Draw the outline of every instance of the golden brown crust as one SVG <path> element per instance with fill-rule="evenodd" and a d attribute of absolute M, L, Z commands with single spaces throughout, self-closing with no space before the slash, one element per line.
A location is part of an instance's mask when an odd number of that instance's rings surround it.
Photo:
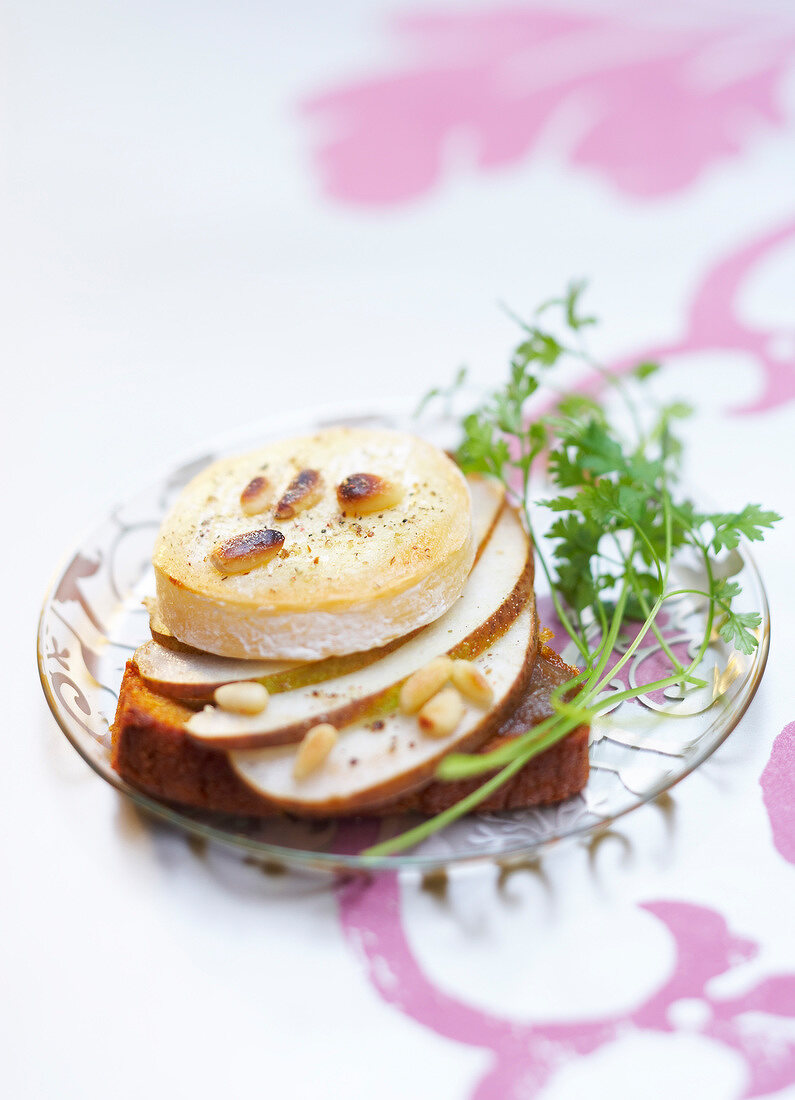
<path fill-rule="evenodd" d="M 379 647 L 441 616 L 460 594 L 477 545 L 481 545 L 504 498 L 504 489 L 492 479 L 473 474 L 464 479 L 445 455 L 414 437 L 387 432 L 328 432 L 301 440 L 283 441 L 260 465 L 279 492 L 289 481 L 289 472 L 279 474 L 277 457 L 293 469 L 301 458 L 312 458 L 328 482 L 320 503 L 293 519 L 271 521 L 285 534 L 285 548 L 273 561 L 244 575 L 220 577 L 213 568 L 208 579 L 202 561 L 209 545 L 239 532 L 247 517 L 236 494 L 263 451 L 212 466 L 186 488 L 161 530 L 154 555 L 158 617 L 171 634 L 205 652 L 237 658 L 290 659 L 306 662 Z M 367 518 L 342 516 L 331 483 L 332 474 L 350 467 L 357 456 L 372 460 L 404 494 L 395 506 Z M 423 575 L 421 581 L 402 588 L 408 571 Z M 469 515 L 469 536 L 458 545 Z M 197 585 L 192 587 L 181 568 L 192 574 Z M 312 455 L 292 453 L 305 445 Z M 267 509 L 260 523 L 269 523 Z"/>
<path fill-rule="evenodd" d="M 113 766 L 125 781 L 155 798 L 213 812 L 253 816 L 270 816 L 281 811 L 240 780 L 223 752 L 197 745 L 187 738 L 182 725 L 192 712 L 188 707 L 150 691 L 131 662 L 127 662 L 113 732 Z M 519 808 L 560 801 L 582 790 L 588 778 L 588 727 L 581 727 L 533 760 L 479 808 L 483 811 Z M 551 689 L 575 674 L 551 649 L 544 645 L 523 698 L 482 751 L 488 751 L 543 719 L 550 711 L 549 696 Z M 366 811 L 377 816 L 398 812 L 437 813 L 453 804 L 483 779 L 457 783 L 431 781 L 421 790 L 401 799 Z"/>
<path fill-rule="evenodd" d="M 333 428 L 305 437 L 278 441 L 249 454 L 214 462 L 185 488 L 160 530 L 152 562 L 166 592 L 169 585 L 242 609 L 266 606 L 273 614 L 300 611 L 332 611 L 400 594 L 436 572 L 467 547 L 470 533 L 470 497 L 462 472 L 440 451 L 420 438 L 386 430 Z M 258 474 L 267 478 L 284 500 L 305 490 L 299 479 L 311 472 L 323 480 L 317 505 L 280 522 L 287 545 L 295 550 L 288 559 L 276 559 L 265 570 L 225 582 L 207 560 L 209 547 L 248 530 L 249 522 L 241 507 L 241 490 Z M 406 493 L 399 506 L 358 526 L 354 520 L 341 521 L 335 487 L 365 460 L 373 473 L 402 485 Z M 471 553 L 461 565 L 465 576 L 473 559 Z M 168 615 L 161 599 L 161 614 Z"/>

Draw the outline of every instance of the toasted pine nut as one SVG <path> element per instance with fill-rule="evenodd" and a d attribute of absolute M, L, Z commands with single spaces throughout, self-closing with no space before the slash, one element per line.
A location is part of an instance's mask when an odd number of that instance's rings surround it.
<path fill-rule="evenodd" d="M 446 656 L 442 656 L 433 660 L 410 676 L 403 684 L 400 690 L 399 703 L 401 711 L 405 714 L 415 714 L 433 696 L 443 687 L 450 677 L 453 665 L 452 660 Z"/>
<path fill-rule="evenodd" d="M 344 479 L 336 488 L 338 501 L 344 513 L 368 514 L 393 508 L 402 499 L 404 491 L 402 486 L 370 473 L 355 473 Z"/>
<path fill-rule="evenodd" d="M 494 692 L 483 673 L 470 661 L 462 659 L 454 660 L 451 676 L 451 681 L 466 698 L 479 706 L 487 709 L 492 705 Z"/>
<path fill-rule="evenodd" d="M 276 506 L 275 515 L 278 519 L 285 519 L 294 517 L 297 513 L 315 505 L 321 499 L 323 491 L 323 480 L 319 471 L 312 469 L 304 469 L 293 479 Z"/>
<path fill-rule="evenodd" d="M 453 732 L 461 720 L 464 710 L 464 703 L 456 688 L 451 686 L 445 688 L 428 701 L 420 711 L 418 717 L 418 723 L 420 728 L 425 735 L 434 738 L 442 738 Z"/>
<path fill-rule="evenodd" d="M 243 512 L 248 515 L 258 514 L 266 509 L 271 497 L 271 485 L 265 477 L 258 475 L 251 480 L 241 493 L 240 501 Z"/>
<path fill-rule="evenodd" d="M 213 698 L 216 704 L 224 710 L 239 714 L 255 715 L 261 713 L 267 706 L 269 695 L 264 685 L 254 681 L 238 681 L 220 686 L 215 690 Z"/>
<path fill-rule="evenodd" d="M 293 774 L 296 779 L 301 780 L 321 766 L 338 740 L 338 731 L 334 726 L 328 723 L 323 723 L 311 728 L 304 737 L 299 746 L 294 765 Z"/>
<path fill-rule="evenodd" d="M 218 571 L 226 575 L 245 573 L 270 561 L 284 546 L 284 536 L 279 530 L 263 529 L 240 534 L 230 538 L 214 548 L 209 557 Z"/>

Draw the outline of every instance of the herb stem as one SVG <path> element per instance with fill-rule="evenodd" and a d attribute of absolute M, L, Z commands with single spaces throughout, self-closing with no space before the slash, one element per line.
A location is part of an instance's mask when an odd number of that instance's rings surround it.
<path fill-rule="evenodd" d="M 643 419 L 654 402 L 637 403 L 632 390 L 660 368 L 655 362 L 638 364 L 631 385 L 593 359 L 585 346 L 582 330 L 596 321 L 580 311 L 583 282 L 573 282 L 563 297 L 549 299 L 537 309 L 531 324 L 504 307 L 523 332 L 511 358 L 508 381 L 463 419 L 464 437 L 457 456 L 463 469 L 496 475 L 521 511 L 561 625 L 576 648 L 583 669 L 549 693 L 553 714 L 491 752 L 448 755 L 436 773 L 443 780 L 460 780 L 493 771 L 485 782 L 440 814 L 401 835 L 370 848 L 364 855 L 387 856 L 419 842 L 478 806 L 533 758 L 606 709 L 677 684 L 707 687 L 696 674 L 711 643 L 718 611 L 720 635 L 748 654 L 759 642 L 753 631 L 760 617 L 754 612 L 734 612 L 731 605 L 741 586 L 715 578 L 712 553 L 736 547 L 741 536 L 756 541 L 781 518 L 753 503 L 737 513 L 698 514 L 692 502 L 671 495 L 679 474 L 682 443 L 672 432 L 672 422 L 692 412 L 683 401 L 655 407 L 655 418 L 644 430 Z M 588 366 L 619 394 L 632 425 L 632 441 L 611 421 L 605 407 L 584 393 L 564 392 L 553 411 L 530 420 L 525 407 L 557 362 L 569 356 Z M 678 659 L 657 619 L 666 600 L 694 594 L 707 600 L 704 635 L 689 666 Z M 563 515 L 551 527 L 547 536 L 554 540 L 554 569 L 536 538 L 530 509 L 532 472 L 539 455 L 546 455 L 551 481 L 561 495 L 542 504 Z M 672 674 L 627 690 L 607 692 L 610 684 L 625 668 L 650 632 L 670 663 Z M 702 558 L 707 579 L 706 589 L 669 587 L 674 555 L 683 547 L 692 546 Z M 540 325 L 542 312 L 559 307 L 567 335 L 563 340 Z M 624 622 L 639 620 L 635 607 L 644 616 L 623 653 L 610 666 Z M 465 377 L 460 371 L 452 388 L 432 390 L 432 396 L 448 399 Z M 613 537 L 620 561 L 603 553 L 605 535 Z M 603 596 L 608 590 L 619 592 L 611 611 Z"/>
<path fill-rule="evenodd" d="M 520 755 L 482 785 L 447 809 L 425 822 L 395 837 L 365 849 L 361 854 L 366 857 L 379 857 L 388 856 L 420 842 L 440 829 L 450 824 L 476 807 L 493 792 L 497 790 L 524 765 L 525 759 Z"/>
<path fill-rule="evenodd" d="M 537 556 L 549 585 L 554 607 L 559 620 L 585 660 L 589 662 L 590 656 L 587 645 L 572 625 L 557 593 L 553 578 L 544 554 L 535 536 L 532 523 L 526 503 L 522 506 L 528 532 Z"/>

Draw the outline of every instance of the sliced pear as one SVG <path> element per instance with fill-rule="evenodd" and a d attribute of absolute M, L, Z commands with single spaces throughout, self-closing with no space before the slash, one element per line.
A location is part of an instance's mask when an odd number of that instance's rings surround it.
<path fill-rule="evenodd" d="M 496 732 L 525 689 L 535 663 L 537 628 L 533 606 L 528 604 L 505 634 L 473 662 L 494 691 L 494 702 L 488 713 L 468 703 L 456 728 L 445 737 L 426 737 L 419 728 L 416 716 L 392 713 L 377 730 L 368 725 L 355 725 L 342 731 L 322 764 L 308 775 L 294 776 L 297 746 L 229 752 L 229 760 L 240 778 L 257 792 L 284 809 L 298 814 L 324 817 L 365 812 L 418 789 L 431 780 L 440 760 L 451 751 L 470 751 L 478 748 Z"/>
<path fill-rule="evenodd" d="M 249 661 L 234 657 L 221 657 L 185 646 L 172 646 L 153 640 L 144 642 L 133 654 L 133 660 L 142 676 L 152 690 L 185 703 L 209 703 L 217 687 L 240 680 L 254 680 L 266 687 L 269 696 L 322 682 L 374 663 L 412 638 L 419 632 L 414 629 L 411 634 L 364 653 L 347 653 L 345 657 L 328 657 L 321 661 Z"/>
<path fill-rule="evenodd" d="M 188 703 L 206 703 L 212 701 L 215 689 L 231 682 L 251 680 L 261 683 L 271 695 L 313 685 L 342 675 L 373 663 L 416 636 L 416 632 L 370 651 L 308 663 L 227 658 L 187 648 L 179 649 L 162 645 L 153 640 L 140 646 L 133 655 L 133 661 L 151 689 L 162 695 Z"/>
<path fill-rule="evenodd" d="M 532 597 L 533 569 L 531 546 L 518 515 L 510 509 L 504 509 L 458 601 L 441 617 L 392 652 L 368 666 L 321 683 L 274 695 L 265 713 L 250 717 L 231 714 L 210 706 L 192 716 L 186 724 L 187 734 L 197 742 L 217 748 L 251 748 L 299 742 L 310 727 L 325 721 L 338 727 L 389 713 L 397 704 L 400 686 L 407 677 L 443 653 L 471 659 L 489 647 L 507 629 Z"/>
<path fill-rule="evenodd" d="M 219 657 L 186 646 L 171 635 L 159 615 L 155 599 L 148 598 L 144 601 L 150 613 L 150 624 L 153 640 L 138 649 L 133 658 L 141 675 L 155 691 L 172 698 L 194 703 L 211 701 L 216 688 L 234 680 L 259 679 L 272 695 L 319 683 L 371 665 L 404 644 L 416 635 L 416 631 L 377 649 L 308 663 L 247 660 Z M 480 553 L 492 533 L 505 499 L 505 488 L 495 479 L 473 474 L 468 479 L 472 501 L 473 537 Z"/>
<path fill-rule="evenodd" d="M 153 690 L 163 695 L 186 701 L 204 701 L 210 698 L 217 687 L 241 680 L 267 680 L 295 667 L 296 662 L 259 660 L 252 661 L 221 657 L 196 651 L 185 652 L 171 649 L 153 640 L 145 643 L 136 650 L 133 658 L 139 672 Z"/>
<path fill-rule="evenodd" d="M 474 473 L 466 476 L 470 491 L 472 508 L 473 541 L 477 547 L 476 562 L 492 533 L 505 501 L 506 493 L 504 485 L 495 478 Z"/>

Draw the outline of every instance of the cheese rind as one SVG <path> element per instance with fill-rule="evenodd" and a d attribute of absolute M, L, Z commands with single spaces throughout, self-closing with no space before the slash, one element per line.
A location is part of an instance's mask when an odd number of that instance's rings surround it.
<path fill-rule="evenodd" d="M 159 612 L 169 630 L 181 641 L 213 654 L 242 658 L 312 660 L 378 647 L 442 616 L 460 594 L 475 556 L 469 487 L 461 472 L 443 452 L 415 436 L 384 430 L 330 428 L 308 437 L 277 441 L 252 453 L 218 461 L 199 474 L 184 490 L 160 530 L 153 557 Z M 254 477 L 262 474 L 274 488 L 274 504 L 301 470 L 319 470 L 324 488 L 316 504 L 280 521 L 268 509 L 254 518 L 242 511 L 241 494 Z M 255 527 L 271 527 L 284 534 L 284 551 L 266 564 L 239 575 L 223 576 L 211 561 L 214 547 Z M 365 470 L 404 488 L 398 504 L 377 514 L 341 515 L 335 489 L 348 475 Z"/>

